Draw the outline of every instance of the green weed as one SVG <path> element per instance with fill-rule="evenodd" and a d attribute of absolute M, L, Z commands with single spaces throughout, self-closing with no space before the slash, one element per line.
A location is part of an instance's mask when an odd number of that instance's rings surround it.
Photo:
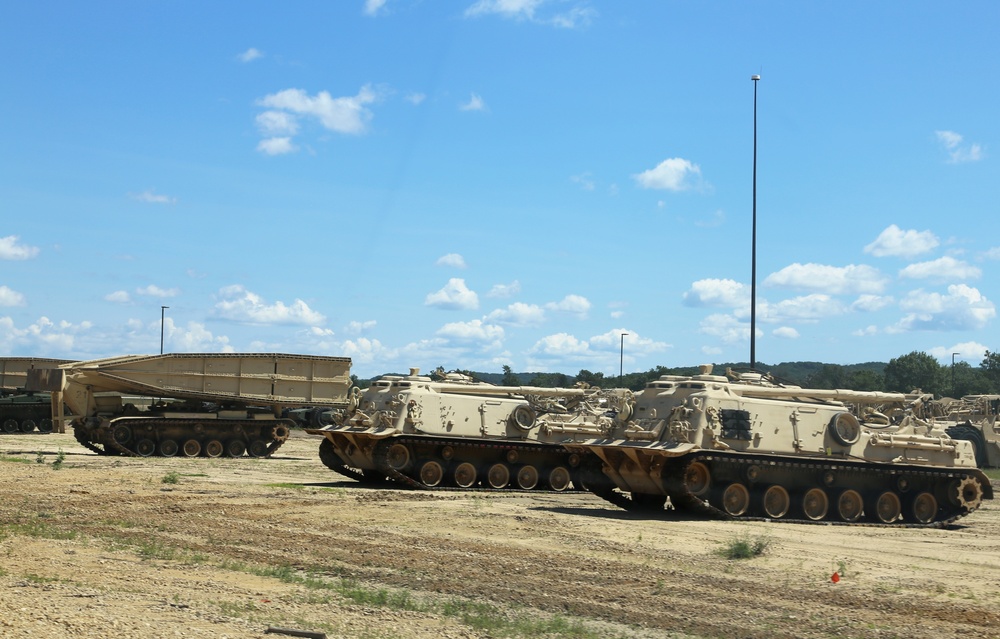
<path fill-rule="evenodd" d="M 747 559 L 757 557 L 765 553 L 771 542 L 769 538 L 765 536 L 759 536 L 755 538 L 751 538 L 748 534 L 744 533 L 726 542 L 722 548 L 717 553 L 724 558 L 733 560 L 738 559 Z"/>

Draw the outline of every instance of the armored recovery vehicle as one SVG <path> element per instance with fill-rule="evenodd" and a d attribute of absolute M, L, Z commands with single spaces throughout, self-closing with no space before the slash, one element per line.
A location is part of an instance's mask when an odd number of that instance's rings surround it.
<path fill-rule="evenodd" d="M 0 358 L 0 433 L 10 434 L 15 433 L 30 433 L 35 432 L 44 434 L 52 432 L 53 424 L 51 417 L 51 397 L 47 394 L 24 391 L 28 370 L 37 367 L 50 367 L 66 363 L 71 360 L 25 357 Z"/>
<path fill-rule="evenodd" d="M 865 519 L 876 524 L 944 525 L 977 509 L 993 492 L 988 478 L 977 468 L 972 443 L 953 439 L 929 422 L 906 414 L 896 422 L 886 418 L 882 405 L 898 406 L 907 396 L 885 393 L 807 389 L 779 385 L 757 374 L 733 380 L 714 374 L 708 365 L 696 377 L 664 376 L 637 394 L 630 420 L 609 423 L 589 440 L 566 445 L 567 450 L 585 457 L 581 470 L 585 484 L 594 493 L 628 510 L 662 511 L 668 501 L 673 508 L 708 517 L 787 519 L 853 523 Z"/>
<path fill-rule="evenodd" d="M 457 373 L 447 373 L 443 381 L 435 381 L 412 368 L 408 376 L 394 375 L 381 377 L 363 392 L 353 387 L 347 409 L 327 414 L 332 423 L 324 428 L 305 429 L 307 433 L 324 436 L 319 453 L 324 464 L 338 473 L 362 481 L 390 480 L 413 488 L 436 488 L 446 486 L 465 488 L 566 490 L 575 482 L 579 488 L 579 456 L 561 446 L 578 432 L 593 434 L 593 424 L 602 424 L 628 408 L 627 391 L 605 391 L 595 388 L 558 389 L 516 386 L 493 386 Z M 538 415 L 546 415 L 546 427 L 539 428 Z"/>
<path fill-rule="evenodd" d="M 349 385 L 350 358 L 276 354 L 170 354 L 162 355 L 128 356 L 64 364 L 53 368 L 28 370 L 27 389 L 51 392 L 53 420 L 70 423 L 78 443 L 99 454 L 183 456 L 269 456 L 283 444 L 295 422 L 280 416 L 283 408 L 301 406 L 345 407 Z M 125 401 L 131 395 L 148 398 L 148 403 Z M 71 412 L 64 415 L 63 405 Z"/>

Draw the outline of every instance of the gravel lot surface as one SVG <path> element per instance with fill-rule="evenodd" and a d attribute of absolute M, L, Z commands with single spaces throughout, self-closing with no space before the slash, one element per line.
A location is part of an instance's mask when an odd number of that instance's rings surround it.
<path fill-rule="evenodd" d="M 333 637 L 383 638 L 588 637 L 854 637 L 957 638 L 1000 637 L 1000 502 L 991 502 L 946 530 L 708 521 L 681 518 L 668 512 L 658 519 L 630 515 L 586 493 L 431 492 L 365 487 L 328 471 L 318 460 L 319 439 L 296 431 L 272 459 L 140 459 L 98 456 L 79 446 L 71 435 L 0 435 L 0 637 L 281 637 L 265 632 L 269 627 L 305 630 Z M 767 545 L 763 555 L 743 560 L 725 559 L 720 552 L 740 540 Z"/>

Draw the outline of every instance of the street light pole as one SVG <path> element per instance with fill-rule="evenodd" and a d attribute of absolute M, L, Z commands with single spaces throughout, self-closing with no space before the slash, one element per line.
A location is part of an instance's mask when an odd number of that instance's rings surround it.
<path fill-rule="evenodd" d="M 620 338 L 621 338 L 620 355 L 620 365 L 619 386 L 623 385 L 622 384 L 623 370 L 623 353 L 624 337 L 629 334 L 622 332 Z"/>
<path fill-rule="evenodd" d="M 755 353 L 756 307 L 756 235 L 757 215 L 756 211 L 757 177 L 757 86 L 760 79 L 760 75 L 755 74 L 750 77 L 754 84 L 753 139 L 753 191 L 752 214 L 752 261 L 751 284 L 751 313 L 750 336 L 750 370 L 754 369 L 756 364 Z"/>
<path fill-rule="evenodd" d="M 160 348 L 160 354 L 162 355 L 164 351 L 164 322 L 165 310 L 170 307 L 166 306 L 161 306 L 161 325 Z"/>

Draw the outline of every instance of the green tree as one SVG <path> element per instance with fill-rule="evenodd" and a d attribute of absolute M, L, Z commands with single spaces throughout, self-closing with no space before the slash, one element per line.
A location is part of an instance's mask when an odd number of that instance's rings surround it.
<path fill-rule="evenodd" d="M 508 365 L 503 365 L 502 369 L 503 373 L 503 377 L 501 383 L 504 386 L 520 386 L 521 383 L 517 375 L 513 373 L 512 368 Z"/>
<path fill-rule="evenodd" d="M 605 381 L 604 374 L 600 372 L 596 373 L 593 373 L 588 370 L 584 369 L 577 374 L 576 379 L 577 381 L 586 383 L 593 387 L 602 387 Z M 617 382 L 617 378 L 615 378 L 615 382 Z"/>
<path fill-rule="evenodd" d="M 981 362 L 980 367 L 984 375 L 990 382 L 992 386 L 990 393 L 1000 390 L 1000 353 L 991 352 L 987 350 L 983 361 Z"/>
<path fill-rule="evenodd" d="M 886 391 L 906 393 L 918 389 L 925 393 L 931 393 L 939 397 L 944 387 L 943 383 L 944 379 L 943 370 L 935 358 L 924 352 L 914 351 L 908 354 L 890 360 L 884 371 Z"/>
<path fill-rule="evenodd" d="M 884 376 L 872 370 L 863 369 L 854 372 L 849 375 L 846 381 L 845 387 L 850 390 L 867 391 L 883 391 L 885 388 Z"/>
<path fill-rule="evenodd" d="M 805 386 L 809 388 L 824 389 L 831 389 L 844 388 L 846 385 L 846 375 L 843 367 L 838 365 L 827 364 L 814 373 L 808 376 Z"/>

